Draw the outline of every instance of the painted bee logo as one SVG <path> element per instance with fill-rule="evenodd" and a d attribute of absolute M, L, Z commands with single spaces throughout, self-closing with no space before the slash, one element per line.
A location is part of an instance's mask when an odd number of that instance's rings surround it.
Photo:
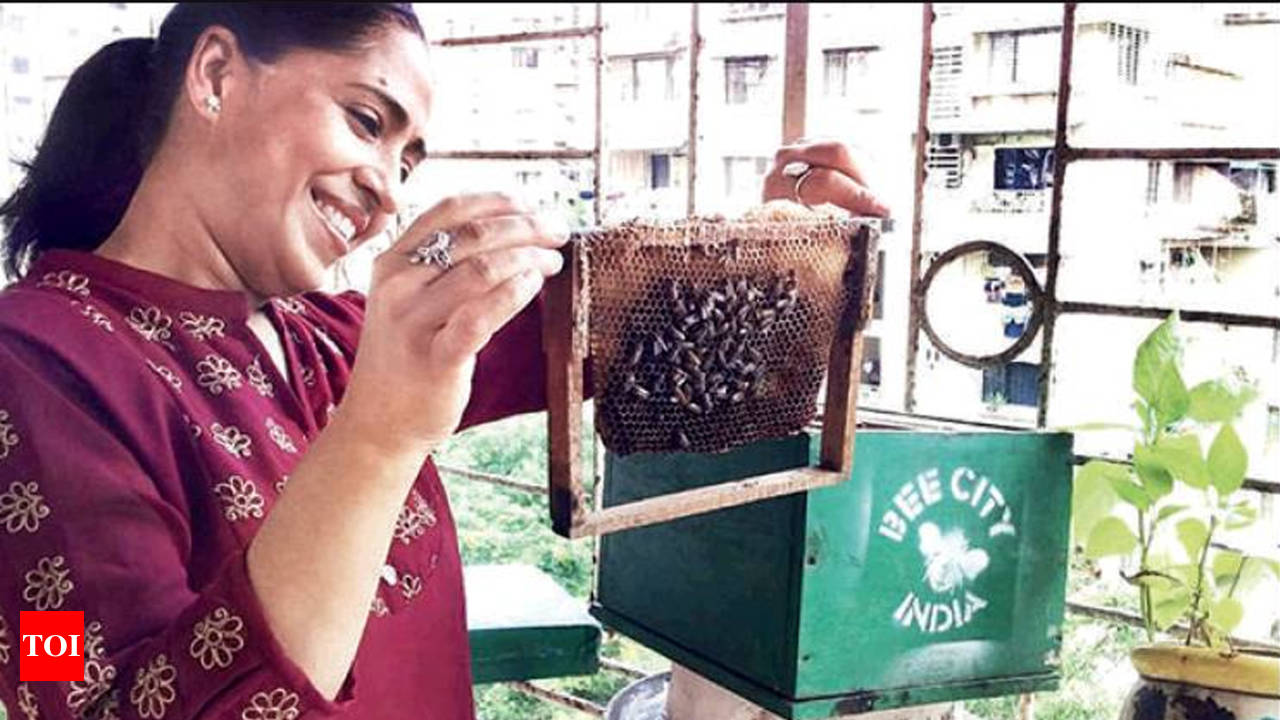
<path fill-rule="evenodd" d="M 986 569 L 989 563 L 989 555 L 983 549 L 971 549 L 967 538 L 961 529 L 955 529 L 943 534 L 936 524 L 927 522 L 920 525 L 918 530 L 919 548 L 925 560 L 924 578 L 935 593 L 955 593 L 971 582 Z"/>

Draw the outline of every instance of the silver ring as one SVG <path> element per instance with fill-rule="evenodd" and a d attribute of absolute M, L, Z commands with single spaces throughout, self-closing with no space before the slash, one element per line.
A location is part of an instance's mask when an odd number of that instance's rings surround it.
<path fill-rule="evenodd" d="M 453 235 L 446 231 L 438 230 L 433 233 L 429 242 L 415 248 L 408 261 L 412 264 L 436 264 L 443 270 L 448 270 L 453 264 L 450 249 L 453 243 Z"/>
<path fill-rule="evenodd" d="M 793 187 L 793 196 L 798 204 L 805 204 L 800 195 L 803 183 L 809 178 L 815 168 L 807 162 L 799 161 L 793 161 L 785 165 L 782 170 L 782 174 L 787 177 L 795 178 L 795 183 Z"/>

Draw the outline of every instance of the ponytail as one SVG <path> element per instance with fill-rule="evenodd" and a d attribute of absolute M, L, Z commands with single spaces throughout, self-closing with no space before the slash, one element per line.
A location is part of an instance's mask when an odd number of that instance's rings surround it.
<path fill-rule="evenodd" d="M 6 274 L 17 279 L 44 250 L 56 248 L 93 251 L 110 235 L 121 220 L 151 158 L 163 137 L 196 39 L 209 26 L 220 25 L 233 31 L 249 59 L 268 64 L 295 46 L 333 51 L 353 49 L 380 28 L 395 24 L 421 37 L 425 35 L 409 3 L 332 3 L 260 2 L 256 3 L 178 3 L 165 18 L 157 40 L 134 38 L 115 41 L 102 48 L 72 74 L 55 109 L 34 159 L 19 163 L 27 172 L 15 192 L 0 205 L 0 224 L 6 237 L 0 247 Z"/>
<path fill-rule="evenodd" d="M 13 194 L 0 207 L 0 218 L 7 236 L 4 244 L 5 272 L 15 279 L 43 248 L 93 249 L 102 243 L 119 222 L 142 176 L 142 114 L 146 113 L 152 41 L 143 37 L 115 41 L 98 51 L 72 74 L 56 106 L 34 160 L 19 163 L 27 173 Z"/>

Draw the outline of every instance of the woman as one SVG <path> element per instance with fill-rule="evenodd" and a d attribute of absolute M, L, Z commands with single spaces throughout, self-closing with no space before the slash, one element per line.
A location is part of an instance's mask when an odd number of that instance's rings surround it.
<path fill-rule="evenodd" d="M 13 718 L 288 719 L 301 717 L 470 718 L 473 712 L 459 556 L 447 501 L 428 455 L 458 428 L 543 406 L 537 297 L 544 278 L 559 271 L 561 238 L 502 195 L 455 196 L 428 210 L 376 261 L 370 295 L 315 293 L 333 262 L 383 230 L 399 205 L 404 180 L 425 157 L 423 133 L 431 103 L 424 32 L 407 4 L 261 4 L 176 5 L 155 40 L 131 39 L 107 45 L 72 76 L 23 185 L 3 206 L 9 270 L 19 280 L 0 296 L 0 662 L 4 702 Z M 842 146 L 827 144 L 783 148 L 766 182 L 765 197 L 790 197 L 800 185 L 807 203 L 833 201 L 856 212 L 881 212 Z M 19 682 L 18 621 L 23 610 L 84 611 L 86 678 L 72 682 Z M 801 183 L 781 168 L 798 160 L 814 166 Z"/>

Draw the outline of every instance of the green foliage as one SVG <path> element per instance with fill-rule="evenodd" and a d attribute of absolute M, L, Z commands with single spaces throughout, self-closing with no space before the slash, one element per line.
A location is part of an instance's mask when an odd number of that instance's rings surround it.
<path fill-rule="evenodd" d="M 1088 559 L 1118 556 L 1136 561 L 1137 571 L 1124 578 L 1138 588 L 1139 606 L 1149 638 L 1181 621 L 1189 627 L 1187 641 L 1219 645 L 1242 621 L 1246 609 L 1234 594 L 1280 577 L 1280 568 L 1272 572 L 1276 562 L 1214 547 L 1215 533 L 1248 527 L 1256 520 L 1257 510 L 1247 499 L 1234 496 L 1243 484 L 1249 455 L 1232 425 L 1245 407 L 1258 395 L 1253 385 L 1233 380 L 1208 380 L 1188 390 L 1182 376 L 1182 344 L 1179 340 L 1177 313 L 1162 322 L 1139 346 L 1133 364 L 1134 407 L 1139 419 L 1131 465 L 1094 461 L 1078 469 L 1074 484 L 1072 530 Z M 1200 439 L 1212 432 L 1214 439 L 1205 452 Z"/>

